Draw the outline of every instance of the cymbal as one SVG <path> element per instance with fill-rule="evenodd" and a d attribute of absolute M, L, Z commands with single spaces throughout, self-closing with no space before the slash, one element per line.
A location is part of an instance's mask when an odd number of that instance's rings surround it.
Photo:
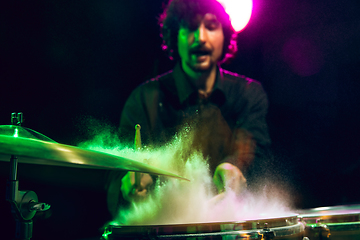
<path fill-rule="evenodd" d="M 81 168 L 86 168 L 130 171 L 147 173 L 155 175 L 162 175 L 185 180 L 189 180 L 182 177 L 164 170 L 130 159 L 110 154 L 97 151 L 89 150 L 73 146 L 58 143 L 42 134 L 30 129 L 13 125 L 2 125 L 0 128 L 0 161 L 10 161 L 10 156 L 13 155 L 17 156 L 19 163 L 37 164 Z"/>

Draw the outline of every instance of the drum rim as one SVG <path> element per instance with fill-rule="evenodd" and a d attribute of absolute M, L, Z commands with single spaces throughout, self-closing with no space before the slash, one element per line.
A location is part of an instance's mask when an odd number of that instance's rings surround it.
<path fill-rule="evenodd" d="M 331 206 L 314 208 L 301 210 L 299 215 L 297 216 L 301 219 L 322 218 L 326 217 L 329 218 L 333 217 L 350 216 L 360 215 L 360 205 L 358 204 L 355 204 L 351 205 L 345 205 Z"/>
<path fill-rule="evenodd" d="M 284 219 L 285 220 L 291 218 L 298 218 L 299 214 L 297 213 L 291 213 L 291 214 L 284 216 L 273 217 L 271 218 L 267 217 L 252 219 L 254 218 L 245 219 L 237 221 L 219 221 L 199 222 L 180 223 L 160 224 L 142 224 L 124 225 L 118 224 L 119 225 L 112 224 L 108 226 L 128 227 L 158 227 L 177 226 L 188 225 L 207 224 L 232 224 L 249 222 L 260 221 L 267 221 L 280 220 Z"/>
<path fill-rule="evenodd" d="M 306 209 L 298 210 L 299 214 L 300 212 L 299 216 L 305 215 L 309 215 L 322 213 L 324 216 L 324 213 L 330 212 L 335 213 L 344 214 L 345 211 L 348 211 L 348 213 L 360 213 L 360 204 L 354 204 L 350 205 L 342 205 L 330 206 L 311 208 Z"/>
<path fill-rule="evenodd" d="M 141 233 L 137 232 L 133 233 L 122 233 L 115 231 L 117 226 L 109 231 L 108 232 L 108 236 L 114 235 L 114 237 L 129 236 L 138 236 L 142 234 L 145 234 L 149 236 L 155 236 L 160 239 L 163 238 L 167 239 L 168 238 L 183 238 L 215 236 L 235 235 L 246 234 L 262 234 L 266 233 L 273 232 L 278 236 L 282 237 L 293 236 L 299 234 L 304 233 L 305 229 L 305 225 L 299 221 L 297 223 L 289 226 L 276 227 L 272 228 L 268 228 L 236 230 L 223 231 L 211 232 L 187 233 L 177 233 L 169 234 L 152 232 L 144 233 L 146 232 Z"/>
<path fill-rule="evenodd" d="M 286 217 L 269 218 L 234 221 L 219 221 L 191 223 L 173 224 L 163 224 L 155 225 L 157 224 L 139 225 L 109 225 L 108 228 L 109 231 L 128 232 L 136 230 L 138 232 L 146 232 L 153 231 L 160 232 L 165 230 L 170 231 L 174 233 L 184 232 L 184 229 L 193 229 L 198 232 L 205 229 L 229 229 L 226 231 L 241 231 L 268 228 L 274 228 L 290 226 L 296 225 L 299 221 L 297 215 L 290 215 Z"/>

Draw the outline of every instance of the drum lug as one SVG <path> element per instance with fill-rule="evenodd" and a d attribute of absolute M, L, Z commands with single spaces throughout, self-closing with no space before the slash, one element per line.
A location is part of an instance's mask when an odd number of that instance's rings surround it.
<path fill-rule="evenodd" d="M 276 236 L 275 232 L 273 231 L 269 228 L 268 229 L 268 225 L 266 222 L 265 225 L 263 229 L 259 231 L 259 234 L 261 238 L 258 239 L 263 240 L 271 240 L 275 238 Z"/>
<path fill-rule="evenodd" d="M 319 233 L 319 234 L 322 238 L 323 239 L 329 239 L 330 237 L 330 230 L 327 226 L 327 225 L 323 223 L 323 218 L 322 220 L 321 218 L 316 220 L 317 227 L 314 228 L 318 229 Z"/>
<path fill-rule="evenodd" d="M 322 220 L 318 219 L 316 220 L 316 224 L 312 226 L 309 226 L 308 230 L 306 230 L 306 235 L 307 235 L 311 238 L 305 238 L 306 240 L 311 239 L 314 237 L 317 239 L 330 239 L 330 230 L 326 224 L 321 223 L 321 221 Z"/>

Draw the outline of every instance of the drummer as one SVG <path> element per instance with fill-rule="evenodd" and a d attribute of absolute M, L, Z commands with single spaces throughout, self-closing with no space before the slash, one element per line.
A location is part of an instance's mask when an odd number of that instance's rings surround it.
<path fill-rule="evenodd" d="M 247 185 L 247 169 L 260 159 L 264 157 L 270 143 L 266 120 L 268 105 L 267 96 L 259 82 L 222 69 L 220 65 L 233 57 L 237 50 L 236 35 L 228 16 L 221 4 L 215 0 L 171 0 L 167 6 L 160 18 L 161 35 L 163 39 L 163 48 L 176 64 L 173 70 L 152 79 L 137 87 L 131 94 L 126 102 L 121 116 L 120 129 L 121 136 L 131 142 L 134 138 L 134 125 L 140 124 L 143 145 L 159 146 L 170 140 L 184 124 L 191 123 L 195 134 L 194 148 L 202 151 L 204 157 L 208 157 L 214 183 L 219 193 L 231 189 L 239 194 Z M 128 172 L 125 176 L 114 176 L 108 190 L 108 203 L 110 212 L 115 214 L 119 203 L 130 202 L 146 197 L 148 193 L 148 187 L 153 184 L 153 179 L 145 173 L 141 180 L 141 188 L 135 189 L 133 173 Z"/>

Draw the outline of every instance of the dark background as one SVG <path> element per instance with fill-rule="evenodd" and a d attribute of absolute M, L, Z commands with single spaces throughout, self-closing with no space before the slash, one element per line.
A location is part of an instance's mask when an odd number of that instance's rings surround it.
<path fill-rule="evenodd" d="M 268 122 L 273 145 L 274 162 L 295 193 L 294 204 L 297 209 L 360 203 L 360 143 L 359 138 L 360 104 L 360 20 L 358 0 L 254 0 L 253 16 L 247 28 L 238 35 L 239 54 L 232 63 L 222 67 L 261 81 L 268 95 L 270 104 Z M 94 136 L 91 129 L 117 125 L 124 102 L 134 88 L 147 79 L 171 69 L 173 64 L 161 50 L 157 19 L 164 1 L 160 0 L 117 1 L 113 0 L 43 1 L 13 1 L 0 2 L 0 125 L 10 124 L 10 113 L 23 111 L 25 118 L 24 125 L 45 135 L 60 143 L 75 145 Z M 98 235 L 98 228 L 111 218 L 106 209 L 106 196 L 102 185 L 105 173 L 101 171 L 19 164 L 20 190 L 30 189 L 36 192 L 40 200 L 52 204 L 52 216 L 47 219 L 38 219 L 34 224 L 34 239 L 80 239 Z M 5 200 L 5 185 L 9 166 L 8 162 L 0 162 L 0 239 L 9 239 L 13 238 L 14 226 L 9 205 Z M 97 127 L 91 127 L 93 121 L 88 118 L 96 119 Z"/>

